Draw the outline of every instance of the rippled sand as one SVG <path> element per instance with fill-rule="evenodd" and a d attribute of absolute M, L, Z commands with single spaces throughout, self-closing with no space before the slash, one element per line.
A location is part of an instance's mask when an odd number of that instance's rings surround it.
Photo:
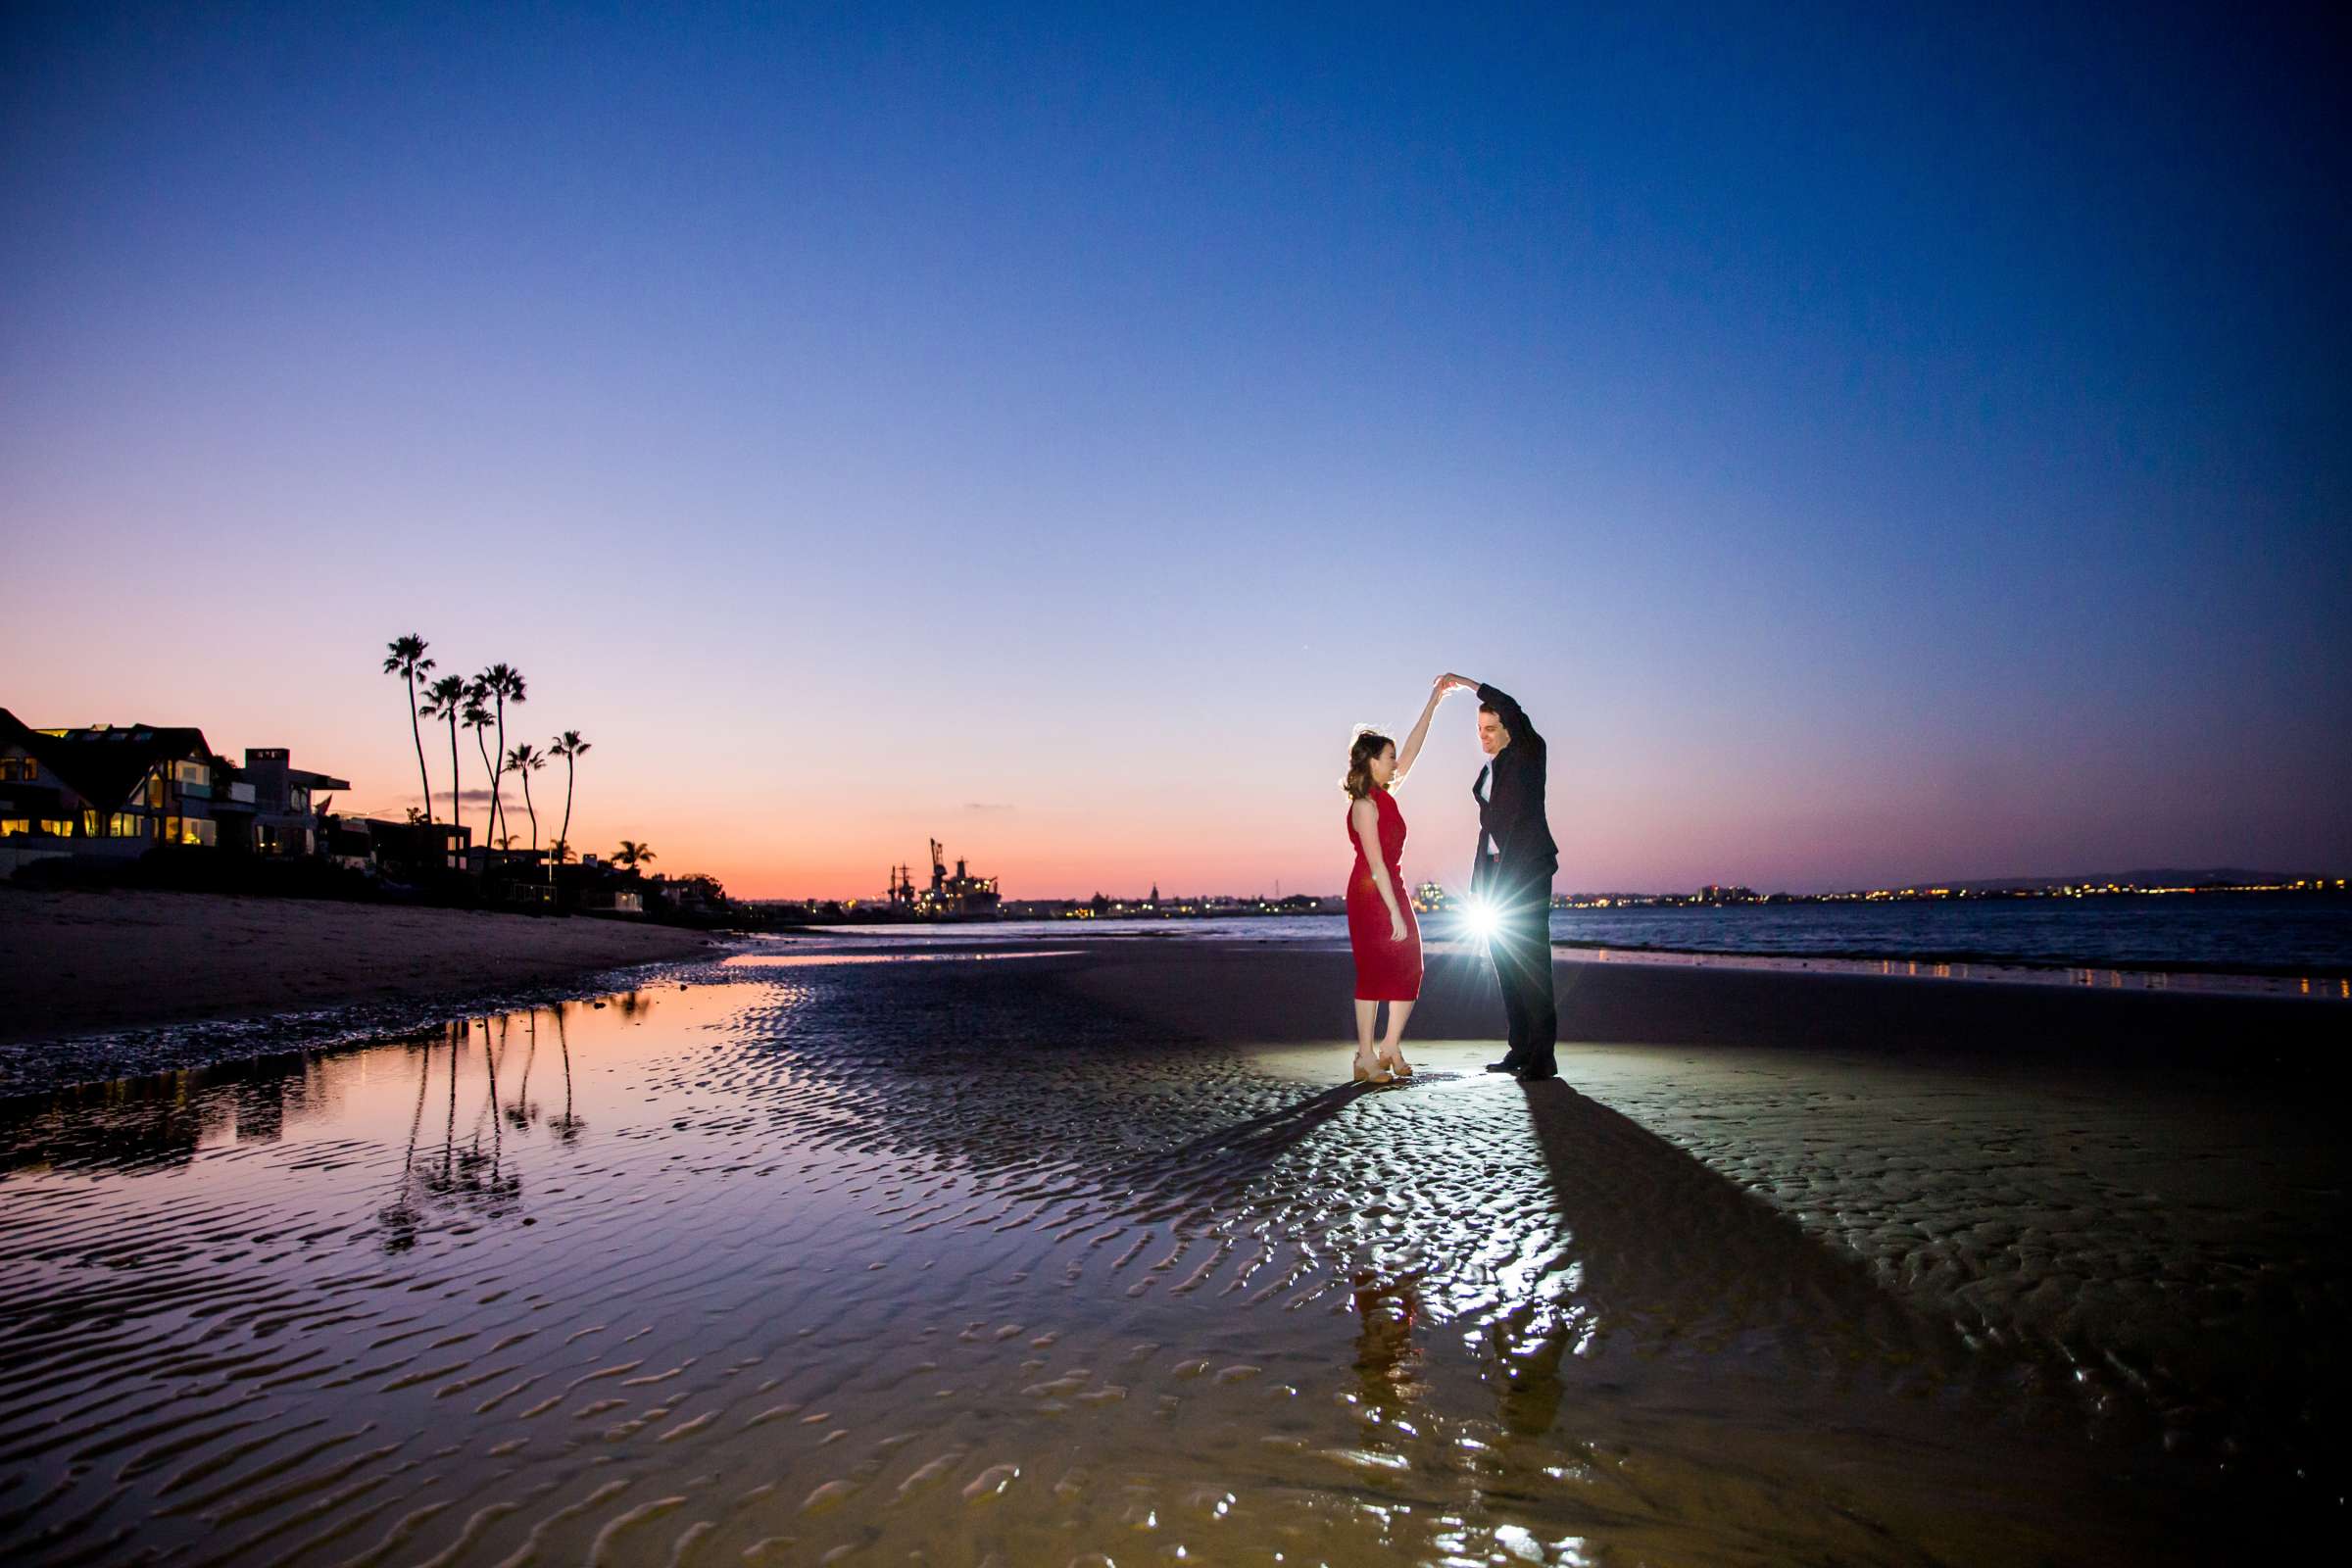
<path fill-rule="evenodd" d="M 2342 1385 L 2327 1337 L 2342 1304 L 2340 1162 L 2282 1109 L 2215 1109 L 2184 1078 L 2134 1097 L 2042 1072 L 1796 1050 L 1630 1039 L 1620 1026 L 1562 1055 L 1570 1083 L 1525 1086 L 1474 1072 L 1482 1047 L 1431 1044 L 1411 1084 L 1333 1088 L 1345 1049 L 1308 1047 L 1345 956 L 1105 950 L 911 964 L 731 962 L 629 998 L 469 1020 L 423 1039 L 80 1091 L 1 1115 L 0 1549 L 10 1561 L 337 1562 L 2001 1562 L 2195 1558 L 2212 1539 L 2250 1540 L 2340 1480 L 2271 1377 L 2327 1405 Z M 1441 956 L 1428 1012 L 1434 1034 L 1469 1034 L 1486 1006 L 1471 967 Z M 1617 1025 L 1608 998 L 1571 989 L 1569 1018 Z M 2179 1310 L 2113 1308 L 2153 1289 Z"/>

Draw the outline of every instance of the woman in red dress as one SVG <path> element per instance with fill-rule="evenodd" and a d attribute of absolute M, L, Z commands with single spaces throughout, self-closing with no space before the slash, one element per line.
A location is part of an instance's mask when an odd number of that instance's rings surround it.
<path fill-rule="evenodd" d="M 1403 780 L 1422 747 L 1432 715 L 1449 687 L 1441 683 L 1431 695 L 1400 755 L 1393 739 L 1373 729 L 1360 726 L 1351 743 L 1343 789 L 1350 798 L 1347 828 L 1356 856 L 1347 888 L 1346 907 L 1355 970 L 1355 1014 L 1358 1044 L 1352 1066 L 1354 1081 L 1387 1082 L 1413 1073 L 1400 1052 L 1401 1035 L 1419 992 L 1423 965 L 1418 926 L 1402 881 L 1400 863 L 1407 828 L 1391 791 Z M 1384 1002 L 1390 1010 L 1385 1040 L 1375 1047 L 1377 1015 Z"/>

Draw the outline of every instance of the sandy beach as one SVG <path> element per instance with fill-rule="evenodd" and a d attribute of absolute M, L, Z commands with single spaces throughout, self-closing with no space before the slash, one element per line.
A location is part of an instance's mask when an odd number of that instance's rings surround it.
<path fill-rule="evenodd" d="M 176 1051 L 171 1042 L 126 1043 L 122 1052 L 44 1057 L 43 1052 L 5 1049 L 105 1033 L 256 1019 L 326 1009 L 427 1004 L 445 1012 L 481 996 L 529 992 L 625 965 L 678 959 L 709 951 L 710 940 L 697 932 L 613 921 L 317 901 L 138 891 L 40 892 L 0 886 L 0 1094 L 43 1087 L 133 1055 L 144 1065 L 175 1064 L 217 1053 Z"/>
<path fill-rule="evenodd" d="M 0 1337 L 12 1376 L 0 1385 L 0 1544 L 12 1561 L 599 1562 L 2146 1562 L 2263 1550 L 2340 1506 L 2344 1191 L 2328 1106 L 2341 1015 L 2329 1005 L 1561 963 L 1563 1082 L 1529 1086 L 1481 1073 L 1493 1018 L 1479 964 L 1437 955 L 1410 1083 L 1345 1084 L 1345 954 L 1136 941 L 895 959 L 780 941 L 611 999 L 479 1015 L 403 1039 L 18 1100 L 0 1123 Z"/>

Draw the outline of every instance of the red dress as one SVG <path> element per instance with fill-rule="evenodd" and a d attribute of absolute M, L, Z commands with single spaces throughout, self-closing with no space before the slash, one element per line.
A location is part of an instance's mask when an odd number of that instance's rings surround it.
<path fill-rule="evenodd" d="M 1392 941 L 1390 918 L 1351 820 L 1348 824 L 1348 838 L 1356 853 L 1346 895 L 1347 917 L 1355 966 L 1357 1000 L 1404 1002 L 1418 1000 L 1424 962 L 1417 923 L 1400 872 L 1400 859 L 1407 833 L 1402 814 L 1388 791 L 1374 786 L 1369 795 L 1378 809 L 1381 853 L 1407 931 L 1405 942 Z"/>

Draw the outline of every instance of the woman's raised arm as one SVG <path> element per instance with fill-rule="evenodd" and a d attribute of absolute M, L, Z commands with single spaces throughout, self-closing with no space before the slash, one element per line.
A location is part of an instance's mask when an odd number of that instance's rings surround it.
<path fill-rule="evenodd" d="M 1452 688 L 1449 677 L 1442 677 L 1434 685 L 1423 710 L 1399 749 L 1396 766 L 1391 781 L 1391 789 L 1403 781 L 1413 765 L 1422 747 L 1434 713 L 1445 697 Z"/>

